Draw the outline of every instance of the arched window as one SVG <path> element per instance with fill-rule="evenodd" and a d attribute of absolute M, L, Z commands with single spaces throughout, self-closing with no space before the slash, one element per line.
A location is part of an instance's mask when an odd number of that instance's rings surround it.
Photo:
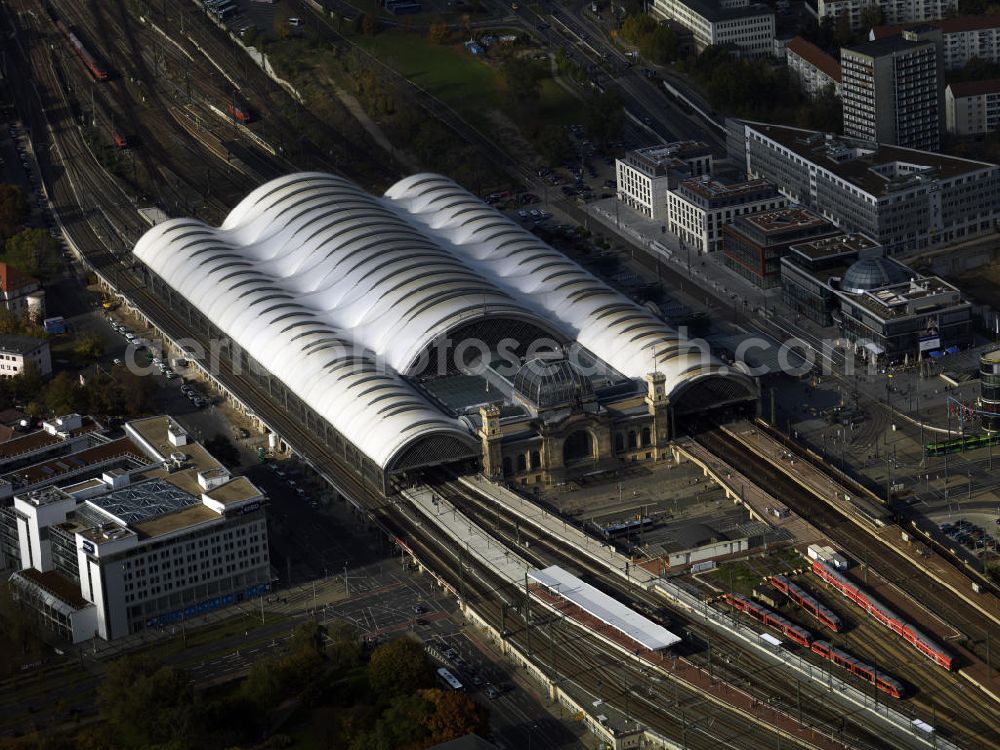
<path fill-rule="evenodd" d="M 641 432 L 641 444 L 644 446 L 649 446 L 651 443 L 651 433 L 649 427 L 644 427 Z"/>
<path fill-rule="evenodd" d="M 637 447 L 637 435 L 635 431 L 628 431 L 628 448 L 632 449 Z"/>
<path fill-rule="evenodd" d="M 539 451 L 535 450 L 531 452 L 530 461 L 530 465 L 532 469 L 536 469 L 540 467 L 540 455 Z"/>
<path fill-rule="evenodd" d="M 620 433 L 615 433 L 615 452 L 622 452 L 624 449 L 624 436 Z"/>
<path fill-rule="evenodd" d="M 527 465 L 526 458 L 524 454 L 519 454 L 517 457 L 517 469 L 519 473 L 526 471 Z"/>
<path fill-rule="evenodd" d="M 503 459 L 503 473 L 505 476 L 512 473 L 512 466 L 510 457 L 506 456 Z"/>

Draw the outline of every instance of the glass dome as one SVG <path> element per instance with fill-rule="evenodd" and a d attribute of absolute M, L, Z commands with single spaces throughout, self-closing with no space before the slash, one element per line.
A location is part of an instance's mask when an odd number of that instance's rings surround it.
<path fill-rule="evenodd" d="M 847 269 L 841 281 L 841 290 L 848 293 L 857 294 L 891 285 L 905 282 L 916 276 L 914 273 L 900 264 L 883 257 L 859 259 Z"/>
<path fill-rule="evenodd" d="M 593 395 L 593 385 L 566 359 L 546 360 L 536 358 L 528 361 L 518 370 L 513 379 L 514 389 L 529 402 L 541 409 L 564 405 Z"/>

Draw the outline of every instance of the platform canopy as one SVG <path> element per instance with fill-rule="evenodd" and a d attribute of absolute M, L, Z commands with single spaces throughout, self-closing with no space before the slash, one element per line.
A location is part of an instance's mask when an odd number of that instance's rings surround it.
<path fill-rule="evenodd" d="M 569 601 L 600 621 L 626 635 L 649 650 L 661 650 L 679 642 L 681 638 L 670 631 L 557 566 L 552 566 L 543 570 L 536 570 L 528 573 L 529 578 Z"/>

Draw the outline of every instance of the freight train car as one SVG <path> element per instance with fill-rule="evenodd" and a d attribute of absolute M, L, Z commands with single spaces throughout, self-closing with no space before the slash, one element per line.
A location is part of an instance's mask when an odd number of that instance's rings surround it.
<path fill-rule="evenodd" d="M 740 594 L 733 593 L 724 595 L 727 603 L 758 621 L 782 633 L 787 637 L 800 645 L 808 648 L 813 637 L 810 632 L 796 625 L 765 607 Z"/>
<path fill-rule="evenodd" d="M 825 659 L 849 671 L 859 677 L 874 685 L 880 690 L 896 698 L 903 697 L 905 690 L 902 684 L 890 676 L 861 661 L 841 650 L 822 640 L 817 640 L 811 645 L 811 650 Z"/>
<path fill-rule="evenodd" d="M 873 618 L 897 634 L 934 662 L 948 670 L 952 668 L 952 655 L 890 609 L 870 596 L 851 581 L 819 560 L 813 560 L 812 571 L 818 576 L 868 613 Z"/>
<path fill-rule="evenodd" d="M 840 632 L 843 627 L 841 619 L 807 592 L 783 575 L 773 575 L 770 580 L 772 585 L 805 610 L 821 623 L 835 632 Z"/>

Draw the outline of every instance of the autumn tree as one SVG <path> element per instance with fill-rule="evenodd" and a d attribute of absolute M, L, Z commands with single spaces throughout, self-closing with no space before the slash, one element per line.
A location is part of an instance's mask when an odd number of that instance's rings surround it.
<path fill-rule="evenodd" d="M 112 728 L 122 747 L 141 747 L 157 744 L 173 743 L 178 746 L 185 746 L 193 733 L 196 708 L 190 677 L 184 670 L 160 664 L 150 656 L 134 655 L 118 659 L 109 665 L 98 691 L 98 705 L 101 717 Z"/>
<path fill-rule="evenodd" d="M 104 352 L 104 341 L 100 335 L 93 331 L 89 331 L 82 334 L 76 341 L 73 348 L 76 355 L 86 360 L 96 360 L 103 356 Z"/>
<path fill-rule="evenodd" d="M 63 415 L 86 411 L 87 397 L 76 378 L 64 371 L 56 375 L 45 389 L 45 404 L 49 412 L 56 415 Z"/>
<path fill-rule="evenodd" d="M 430 41 L 436 44 L 447 44 L 450 39 L 450 31 L 447 24 L 442 20 L 438 20 L 431 24 L 429 31 L 429 37 Z"/>
<path fill-rule="evenodd" d="M 433 712 L 428 714 L 423 722 L 430 734 L 430 739 L 435 745 L 471 734 L 486 735 L 489 729 L 489 715 L 487 710 L 468 695 L 460 691 L 444 691 L 440 689 L 421 690 L 421 694 L 434 708 Z"/>
<path fill-rule="evenodd" d="M 406 638 L 400 638 L 380 646 L 372 653 L 368 671 L 369 682 L 374 693 L 385 698 L 409 694 L 420 688 L 427 687 L 433 684 L 433 672 L 422 645 L 416 641 Z"/>
<path fill-rule="evenodd" d="M 36 228 L 26 228 L 9 238 L 4 245 L 3 261 L 23 272 L 44 280 L 57 274 L 62 268 L 58 244 L 46 231 Z"/>
<path fill-rule="evenodd" d="M 10 184 L 0 184 L 0 242 L 4 241 L 21 230 L 29 214 L 29 209 L 24 192 L 19 186 Z"/>

